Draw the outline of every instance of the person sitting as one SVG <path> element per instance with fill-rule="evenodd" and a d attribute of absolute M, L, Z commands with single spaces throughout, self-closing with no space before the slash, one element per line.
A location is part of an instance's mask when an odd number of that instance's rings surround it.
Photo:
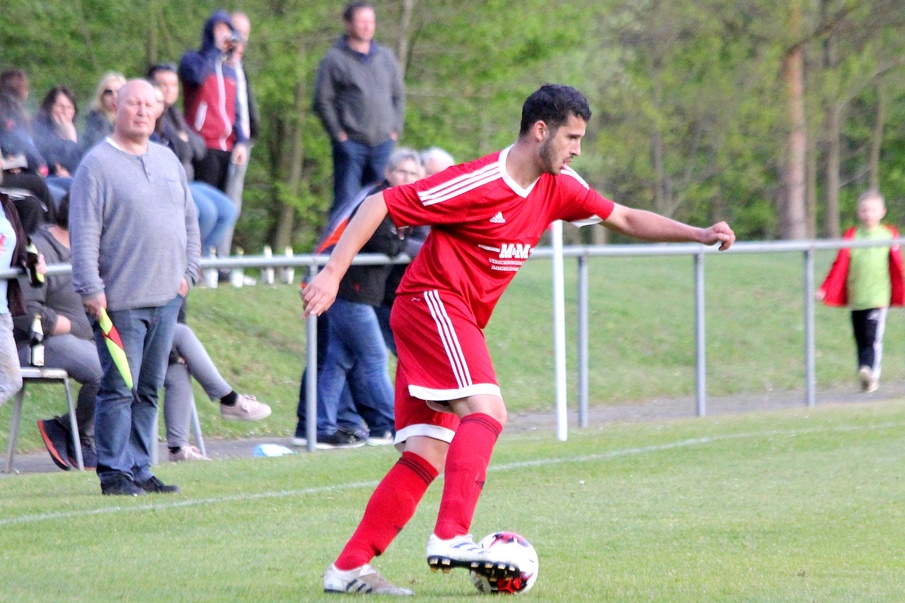
<path fill-rule="evenodd" d="M 221 417 L 229 421 L 255 421 L 264 419 L 271 414 L 271 407 L 258 401 L 255 396 L 236 393 L 220 374 L 203 345 L 185 321 L 186 305 L 184 301 L 175 331 L 173 346 L 164 382 L 164 416 L 169 457 L 171 462 L 206 460 L 198 448 L 189 444 L 190 423 L 195 402 L 191 380 L 193 376 L 211 400 L 219 400 Z"/>
<path fill-rule="evenodd" d="M 119 89 L 125 84 L 126 80 L 122 73 L 110 71 L 104 74 L 100 79 L 95 90 L 91 107 L 86 116 L 85 126 L 81 138 L 83 152 L 85 152 L 112 133 L 115 116 L 115 102 Z"/>
<path fill-rule="evenodd" d="M 28 364 L 30 351 L 29 343 L 31 327 L 36 315 L 41 315 L 44 334 L 45 367 L 65 370 L 73 380 L 82 385 L 77 396 L 76 417 L 85 468 L 96 468 L 96 455 L 94 445 L 94 407 L 102 371 L 93 337 L 92 329 L 79 297 L 73 289 L 71 273 L 47 276 L 43 287 L 32 287 L 25 276 L 19 279 L 26 303 L 26 314 L 14 319 L 14 331 L 19 359 L 22 365 Z M 53 224 L 42 226 L 31 239 L 40 253 L 49 264 L 69 264 L 71 259 L 68 228 L 69 196 L 64 195 Z M 67 470 L 76 465 L 70 426 L 69 413 L 49 419 L 38 420 L 38 429 L 53 461 L 60 469 Z"/>
<path fill-rule="evenodd" d="M 47 182 L 68 190 L 73 175 L 81 159 L 82 149 L 74 123 L 78 110 L 74 93 L 65 85 L 58 85 L 50 89 L 44 97 L 35 116 L 33 123 L 34 141 L 47 162 L 49 172 Z"/>
<path fill-rule="evenodd" d="M 204 140 L 201 136 L 189 128 L 176 104 L 179 97 L 179 82 L 175 65 L 167 64 L 158 64 L 149 69 L 147 77 L 160 92 L 162 100 L 162 111 L 157 123 L 152 139 L 169 147 L 177 156 L 185 169 L 191 192 L 198 211 L 203 256 L 213 256 L 228 231 L 235 223 L 238 217 L 237 207 L 225 193 L 205 182 L 195 180 L 193 163 L 199 161 L 207 152 Z"/>
<path fill-rule="evenodd" d="M 25 108 L 25 102 L 29 95 L 29 82 L 25 74 L 19 69 L 8 69 L 0 73 L 0 166 L 4 175 L 3 188 L 15 205 L 22 224 L 28 234 L 33 233 L 41 223 L 52 221 L 55 204 L 51 192 L 43 178 L 48 172 L 45 159 L 35 145 L 31 132 L 31 121 Z"/>

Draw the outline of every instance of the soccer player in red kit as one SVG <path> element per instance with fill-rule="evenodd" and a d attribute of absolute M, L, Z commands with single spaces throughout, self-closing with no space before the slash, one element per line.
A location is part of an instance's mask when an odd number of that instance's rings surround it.
<path fill-rule="evenodd" d="M 304 292 L 305 316 L 322 314 L 333 302 L 340 280 L 356 254 L 388 213 L 398 227 L 430 225 L 432 231 L 401 282 L 391 318 L 399 358 L 395 385 L 396 445 L 403 453 L 374 491 L 356 531 L 324 576 L 324 591 L 402 595 L 412 595 L 410 590 L 393 585 L 369 565 L 374 556 L 381 555 L 412 515 L 431 482 L 444 470 L 444 485 L 437 521 L 425 552 L 431 569 L 466 568 L 494 579 L 518 574 L 518 565 L 476 545 L 468 533 L 495 443 L 505 424 L 507 414 L 482 332 L 501 294 L 550 223 L 557 220 L 585 223 L 601 222 L 610 229 L 645 241 L 718 243 L 723 251 L 734 243 L 734 233 L 724 221 L 707 228 L 692 227 L 647 211 L 628 208 L 606 199 L 588 186 L 569 166 L 577 155 L 591 114 L 586 99 L 572 87 L 546 84 L 525 100 L 518 140 L 511 147 L 472 162 L 458 165 L 416 183 L 389 189 L 366 199 L 344 233 L 323 270 L 307 286 Z"/>

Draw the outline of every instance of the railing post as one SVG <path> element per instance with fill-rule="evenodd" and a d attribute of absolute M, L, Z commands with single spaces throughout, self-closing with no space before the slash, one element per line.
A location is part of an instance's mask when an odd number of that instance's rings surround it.
<path fill-rule="evenodd" d="M 694 254 L 695 307 L 695 336 L 696 358 L 696 388 L 697 416 L 702 417 L 706 415 L 706 342 L 704 284 L 704 252 Z"/>
<path fill-rule="evenodd" d="M 589 334 L 588 330 L 589 310 L 589 293 L 588 272 L 589 254 L 586 252 L 577 258 L 578 262 L 578 303 L 577 314 L 578 372 L 578 395 L 579 399 L 578 420 L 580 428 L 587 428 L 589 424 Z"/>
<path fill-rule="evenodd" d="M 805 340 L 806 402 L 808 407 L 814 407 L 816 403 L 815 349 L 815 314 L 813 248 L 804 251 L 804 292 L 805 298 L 804 302 Z"/>
<path fill-rule="evenodd" d="M 316 450 L 317 432 L 316 424 L 317 414 L 317 324 L 318 316 L 310 315 L 307 319 L 307 338 L 306 349 L 307 355 L 306 378 L 306 436 L 307 442 L 306 447 L 309 452 Z M 309 268 L 309 281 L 318 273 L 318 267 L 316 263 L 312 263 Z"/>

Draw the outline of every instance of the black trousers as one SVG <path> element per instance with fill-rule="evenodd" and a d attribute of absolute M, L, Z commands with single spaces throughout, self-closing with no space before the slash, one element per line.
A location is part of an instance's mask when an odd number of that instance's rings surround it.
<path fill-rule="evenodd" d="M 888 307 L 860 310 L 852 310 L 851 316 L 853 331 L 857 349 L 858 367 L 868 367 L 872 371 L 874 379 L 879 379 L 882 354 L 885 325 Z"/>

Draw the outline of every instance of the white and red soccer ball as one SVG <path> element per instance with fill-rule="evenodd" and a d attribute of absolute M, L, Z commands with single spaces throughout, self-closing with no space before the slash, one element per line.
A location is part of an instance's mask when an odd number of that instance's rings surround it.
<path fill-rule="evenodd" d="M 485 537 L 478 543 L 482 548 L 501 551 L 505 557 L 518 564 L 521 572 L 518 577 L 491 580 L 484 576 L 471 571 L 471 579 L 476 589 L 483 594 L 520 594 L 529 591 L 537 580 L 539 566 L 537 553 L 534 548 L 524 537 L 512 532 L 496 532 Z"/>

